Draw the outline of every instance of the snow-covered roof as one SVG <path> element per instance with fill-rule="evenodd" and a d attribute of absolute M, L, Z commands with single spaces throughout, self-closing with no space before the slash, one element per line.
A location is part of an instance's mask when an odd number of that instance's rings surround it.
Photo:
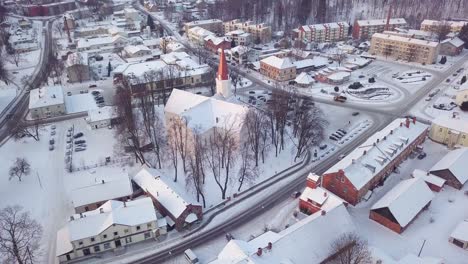
<path fill-rule="evenodd" d="M 468 24 L 468 22 L 464 21 L 442 21 L 426 19 L 421 23 L 421 25 L 436 26 L 440 25 L 442 22 L 445 23 L 449 24 L 452 27 L 457 27 L 455 26 L 461 27 L 466 24 Z"/>
<path fill-rule="evenodd" d="M 359 190 L 376 175 L 396 157 L 406 149 L 413 141 L 427 130 L 427 125 L 416 121 L 414 125 L 413 120 L 409 120 L 409 128 L 405 127 L 406 120 L 403 118 L 397 118 L 385 128 L 371 136 L 362 144 L 324 173 L 324 174 L 333 173 L 343 170 L 345 175 L 355 187 Z"/>
<path fill-rule="evenodd" d="M 282 264 L 305 263 L 319 263 L 329 256 L 330 250 L 330 245 L 343 234 L 355 232 L 355 226 L 351 218 L 344 205 L 340 205 L 335 208 L 327 212 L 324 216 L 319 212 L 307 217 L 279 233 L 270 231 L 248 242 L 237 240 L 231 240 L 218 255 L 218 259 L 209 264 Z M 261 256 L 257 256 L 256 252 L 259 247 L 264 249 Z M 267 251 L 266 247 L 270 241 L 272 244 L 272 249 Z"/>
<path fill-rule="evenodd" d="M 274 56 L 270 56 L 260 61 L 271 66 L 278 69 L 286 69 L 294 67 L 289 58 L 281 58 Z"/>
<path fill-rule="evenodd" d="M 124 51 L 129 54 L 134 54 L 140 51 L 152 51 L 149 48 L 143 45 L 129 45 L 124 47 Z"/>
<path fill-rule="evenodd" d="M 86 49 L 92 47 L 110 45 L 120 41 L 125 42 L 129 41 L 128 40 L 128 39 L 119 35 L 114 35 L 116 36 L 109 36 L 101 37 L 89 38 L 83 39 L 85 38 L 81 38 L 78 40 L 77 47 L 79 49 Z"/>
<path fill-rule="evenodd" d="M 307 179 L 311 180 L 315 182 L 317 182 L 320 178 L 320 176 L 316 174 L 311 172 L 311 173 L 308 174 Z"/>
<path fill-rule="evenodd" d="M 206 20 L 201 20 L 189 22 L 184 25 L 190 27 L 197 26 L 210 24 L 217 23 L 222 23 L 222 21 L 218 19 L 210 19 Z"/>
<path fill-rule="evenodd" d="M 443 259 L 434 257 L 418 257 L 417 255 L 413 254 L 409 254 L 407 255 L 398 261 L 398 264 L 444 264 L 445 262 Z"/>
<path fill-rule="evenodd" d="M 381 33 L 375 33 L 372 35 L 372 39 L 376 38 L 381 39 L 387 39 L 399 42 L 416 44 L 421 46 L 430 47 L 436 47 L 440 44 L 439 43 L 434 41 L 423 40 L 414 38 L 410 38 L 396 35 L 385 34 Z"/>
<path fill-rule="evenodd" d="M 409 224 L 412 219 L 434 198 L 434 195 L 422 178 L 410 178 L 412 179 L 403 180 L 387 193 L 370 208 L 373 210 L 383 208 L 388 208 L 398 223 L 403 227 Z"/>
<path fill-rule="evenodd" d="M 354 57 L 352 58 L 348 58 L 350 59 L 346 60 L 346 63 L 357 65 L 361 67 L 362 67 L 371 62 L 371 60 L 360 57 Z"/>
<path fill-rule="evenodd" d="M 214 127 L 224 128 L 227 127 L 232 127 L 233 129 L 237 129 L 241 128 L 245 116 L 248 110 L 246 107 L 236 104 L 213 98 L 195 94 L 185 91 L 177 89 L 173 89 L 165 107 L 165 112 L 171 113 L 187 119 L 189 127 L 198 130 L 197 132 L 202 133 Z"/>
<path fill-rule="evenodd" d="M 64 104 L 64 100 L 63 91 L 61 86 L 47 86 L 39 88 L 30 90 L 29 101 L 29 109 L 39 108 L 44 107 Z"/>
<path fill-rule="evenodd" d="M 340 71 L 333 73 L 327 76 L 328 79 L 335 81 L 340 81 L 346 78 L 350 77 L 351 73 L 343 71 Z"/>
<path fill-rule="evenodd" d="M 322 207 L 319 207 L 323 210 L 328 211 L 342 204 L 343 204 L 344 201 L 339 197 L 327 190 L 321 187 L 312 188 L 308 187 L 306 187 L 304 191 L 300 196 L 300 200 L 307 201 L 311 201 L 316 203 Z"/>
<path fill-rule="evenodd" d="M 96 122 L 100 121 L 113 119 L 118 117 L 118 112 L 116 107 L 112 106 L 103 106 L 105 107 L 94 109 L 92 109 L 88 111 L 88 122 Z"/>
<path fill-rule="evenodd" d="M 448 43 L 458 48 L 463 46 L 464 45 L 464 41 L 457 37 L 453 38 L 450 38 L 445 40 L 441 42 L 443 44 Z"/>
<path fill-rule="evenodd" d="M 387 21 L 386 19 L 374 19 L 370 20 L 358 20 L 357 22 L 359 26 L 371 26 L 386 25 Z M 404 25 L 406 24 L 406 20 L 403 18 L 391 18 L 389 22 L 390 25 Z"/>
<path fill-rule="evenodd" d="M 188 205 L 199 205 L 196 203 L 191 201 L 185 197 L 184 197 L 182 192 L 176 191 L 175 186 L 168 181 L 163 178 L 162 174 L 159 170 L 145 166 L 142 166 L 132 178 L 135 183 L 140 186 L 141 189 L 148 193 L 162 205 L 173 217 L 178 218 L 186 209 Z"/>
<path fill-rule="evenodd" d="M 88 212 L 82 213 L 83 217 L 78 214 L 74 215 L 74 219 L 69 221 L 67 225 L 69 229 L 70 241 L 74 241 L 99 235 L 110 226 L 114 224 L 119 225 L 134 226 L 158 220 L 157 219 L 156 212 L 151 199 L 152 198 L 146 197 L 145 198 L 124 202 L 113 200 L 109 200 L 97 209 Z"/>
<path fill-rule="evenodd" d="M 57 232 L 56 241 L 56 256 L 60 256 L 72 251 L 73 251 L 73 245 L 71 244 L 70 237 L 69 228 L 66 226 L 62 228 Z"/>
<path fill-rule="evenodd" d="M 214 35 L 209 35 L 204 38 L 205 41 L 210 41 L 215 45 L 219 45 L 224 42 L 227 41 L 224 37 L 218 37 Z"/>
<path fill-rule="evenodd" d="M 214 35 L 214 33 L 201 27 L 197 26 L 190 28 L 189 31 L 192 34 L 196 34 L 194 35 L 205 37 L 210 35 Z"/>
<path fill-rule="evenodd" d="M 465 147 L 450 151 L 448 154 L 447 154 L 438 162 L 430 169 L 430 172 L 434 172 L 442 170 L 449 170 L 454 176 L 462 185 L 468 181 L 467 165 L 468 161 L 468 148 Z"/>
<path fill-rule="evenodd" d="M 439 116 L 432 120 L 433 125 L 434 124 L 443 127 L 460 132 L 464 133 L 468 133 L 468 122 L 464 120 L 460 119 L 443 116 Z"/>
<path fill-rule="evenodd" d="M 77 207 L 94 203 L 99 202 L 115 199 L 127 196 L 130 196 L 133 192 L 130 180 L 128 178 L 124 178 L 124 179 L 108 181 L 101 182 L 91 185 L 72 190 L 71 197 L 74 207 Z"/>
<path fill-rule="evenodd" d="M 440 187 L 442 187 L 446 181 L 446 180 L 435 175 L 429 173 L 425 171 L 419 169 L 415 169 L 412 174 L 413 177 L 416 178 L 422 178 L 424 181 Z"/>
<path fill-rule="evenodd" d="M 460 222 L 453 231 L 450 236 L 455 239 L 462 241 L 468 242 L 468 220 L 463 220 L 465 221 Z"/>
<path fill-rule="evenodd" d="M 297 69 L 302 69 L 304 68 L 316 66 L 316 63 L 317 61 L 313 59 L 303 59 L 305 60 L 300 60 L 293 62 L 294 66 L 296 66 Z"/>
<path fill-rule="evenodd" d="M 299 84 L 309 85 L 310 84 L 314 82 L 314 79 L 308 73 L 304 72 L 302 72 L 295 78 L 295 82 Z"/>

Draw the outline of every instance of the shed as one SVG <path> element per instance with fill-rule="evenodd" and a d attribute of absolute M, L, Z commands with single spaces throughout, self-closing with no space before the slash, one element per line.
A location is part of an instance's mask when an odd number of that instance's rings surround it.
<path fill-rule="evenodd" d="M 424 171 L 419 169 L 415 169 L 412 174 L 412 177 L 417 178 L 421 178 L 425 181 L 429 188 L 433 191 L 440 192 L 446 181 L 446 180 L 443 179 L 437 176 Z"/>

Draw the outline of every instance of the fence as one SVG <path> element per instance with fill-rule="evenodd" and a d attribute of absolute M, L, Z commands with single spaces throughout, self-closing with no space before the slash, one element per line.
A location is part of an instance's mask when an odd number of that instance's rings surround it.
<path fill-rule="evenodd" d="M 99 167 L 102 167 L 118 163 L 130 164 L 132 158 L 128 156 L 125 157 L 112 159 L 109 160 L 111 161 L 101 161 L 101 162 L 89 165 L 79 166 L 80 167 L 71 165 L 70 170 L 70 172 L 82 171 L 91 169 Z"/>

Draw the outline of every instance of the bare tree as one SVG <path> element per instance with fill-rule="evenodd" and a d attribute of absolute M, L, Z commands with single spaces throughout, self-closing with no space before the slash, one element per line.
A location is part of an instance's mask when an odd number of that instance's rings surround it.
<path fill-rule="evenodd" d="M 30 165 L 28 161 L 24 157 L 20 158 L 18 157 L 10 168 L 9 171 L 9 180 L 10 180 L 16 177 L 21 183 L 23 176 L 24 176 L 28 175 L 30 172 Z"/>
<path fill-rule="evenodd" d="M 449 22 L 447 21 L 441 21 L 436 25 L 435 29 L 437 37 L 437 40 L 440 42 L 446 39 L 448 34 L 451 32 L 451 27 Z"/>
<path fill-rule="evenodd" d="M 275 157 L 284 149 L 284 138 L 287 124 L 289 105 L 292 99 L 290 98 L 292 97 L 291 93 L 280 88 L 274 90 L 271 96 L 271 102 L 268 106 L 268 112 L 270 127 L 270 133 L 272 145 L 275 146 Z"/>
<path fill-rule="evenodd" d="M 162 94 L 163 104 L 165 105 L 167 101 L 167 95 L 166 90 L 169 90 L 171 93 L 173 88 L 182 83 L 179 83 L 182 81 L 180 77 L 181 73 L 177 65 L 175 65 L 169 64 L 165 69 L 163 73 L 165 84 L 162 90 Z"/>
<path fill-rule="evenodd" d="M 364 240 L 354 233 L 347 233 L 342 235 L 334 241 L 332 242 L 331 249 L 331 255 L 327 263 L 340 264 L 368 264 L 372 263 L 371 253 L 368 247 L 367 241 Z"/>
<path fill-rule="evenodd" d="M 268 130 L 268 121 L 265 115 L 259 111 L 251 109 L 246 115 L 244 122 L 246 129 L 247 136 L 246 138 L 247 146 L 251 151 L 252 157 L 255 161 L 255 166 L 257 167 L 259 163 L 260 156 L 262 153 L 264 157 L 264 152 L 268 133 L 264 130 Z"/>
<path fill-rule="evenodd" d="M 2 80 L 7 86 L 9 83 L 10 74 L 5 67 L 5 58 L 3 54 L 1 54 L 0 57 L 0 80 Z"/>
<path fill-rule="evenodd" d="M 17 66 L 15 67 L 19 67 L 19 63 L 23 61 L 23 54 L 17 50 L 15 49 L 11 49 L 9 53 L 10 60 Z"/>
<path fill-rule="evenodd" d="M 60 37 L 62 37 L 64 29 L 64 23 L 59 21 L 58 21 L 53 24 L 54 30 L 60 34 Z"/>
<path fill-rule="evenodd" d="M 220 189 L 222 199 L 225 199 L 229 181 L 230 181 L 230 173 L 235 163 L 237 155 L 237 142 L 235 138 L 234 126 L 234 122 L 229 122 L 229 117 L 223 122 L 222 127 L 215 127 L 209 136 L 207 143 L 206 160 L 209 168 L 210 168 L 216 183 Z"/>
<path fill-rule="evenodd" d="M 204 141 L 199 133 L 195 132 L 194 135 L 193 145 L 193 149 L 190 154 L 188 158 L 188 174 L 186 178 L 187 186 L 192 186 L 195 188 L 197 196 L 197 202 L 200 202 L 200 197 L 203 203 L 203 207 L 206 207 L 206 203 L 205 198 L 203 186 L 205 182 L 205 167 L 206 165 L 204 160 L 206 149 L 205 141 Z"/>
<path fill-rule="evenodd" d="M 237 93 L 237 87 L 239 83 L 242 79 L 241 75 L 240 77 L 239 74 L 235 71 L 231 71 L 230 76 L 229 76 L 231 80 L 231 82 L 234 87 L 234 95 L 238 94 Z"/>
<path fill-rule="evenodd" d="M 143 164 L 146 162 L 143 152 L 144 141 L 144 132 L 140 128 L 138 124 L 138 118 L 134 112 L 134 109 L 132 103 L 132 96 L 130 90 L 123 87 L 119 86 L 116 91 L 114 99 L 115 104 L 117 108 L 118 115 L 120 119 L 120 123 L 117 126 L 116 132 L 121 141 L 124 145 L 126 149 L 133 152 L 137 161 Z"/>
<path fill-rule="evenodd" d="M 22 207 L 17 205 L 13 206 L 9 206 L 0 210 L 0 260 L 4 261 L 4 263 L 16 263 L 23 264 L 36 262 L 40 254 L 40 242 L 42 234 L 42 229 L 41 225 L 31 218 L 29 212 L 22 212 Z"/>
<path fill-rule="evenodd" d="M 258 167 L 253 165 L 252 162 L 253 158 L 251 152 L 250 154 L 249 148 L 247 143 L 244 143 L 243 147 L 241 148 L 240 149 L 240 165 L 238 173 L 238 181 L 239 185 L 238 188 L 238 192 L 242 190 L 241 189 L 244 183 L 252 182 L 257 178 L 259 173 L 258 168 Z"/>
<path fill-rule="evenodd" d="M 178 163 L 179 153 L 178 148 L 177 125 L 174 121 L 169 123 L 168 132 L 167 147 L 168 151 L 168 155 L 174 168 L 174 182 L 177 182 L 178 174 Z"/>
<path fill-rule="evenodd" d="M 327 121 L 323 117 L 323 115 L 319 108 L 314 106 L 311 110 L 307 110 L 303 111 L 298 115 L 296 120 L 297 128 L 295 136 L 296 141 L 292 140 L 295 144 L 296 148 L 296 153 L 294 159 L 295 162 L 299 158 L 311 147 L 320 143 L 324 138 L 325 132 L 325 128 Z"/>
<path fill-rule="evenodd" d="M 39 126 L 39 122 L 37 121 L 32 121 L 33 125 L 29 125 L 24 121 L 22 120 L 18 122 L 15 128 L 13 130 L 13 134 L 17 137 L 15 138 L 20 138 L 24 136 L 25 135 L 31 137 L 36 141 L 40 141 Z"/>
<path fill-rule="evenodd" d="M 169 40 L 164 37 L 162 38 L 161 39 L 160 45 L 161 49 L 161 50 L 163 54 L 167 54 L 168 52 L 168 48 Z"/>
<path fill-rule="evenodd" d="M 340 50 L 336 50 L 338 51 L 333 55 L 334 61 L 335 59 L 338 63 L 340 67 L 341 65 L 341 63 L 347 58 L 347 54 L 344 52 Z"/>

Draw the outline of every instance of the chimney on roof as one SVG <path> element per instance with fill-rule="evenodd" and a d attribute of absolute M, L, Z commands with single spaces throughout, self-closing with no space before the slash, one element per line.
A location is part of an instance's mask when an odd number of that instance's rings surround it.
<path fill-rule="evenodd" d="M 99 208 L 99 211 L 101 214 L 104 213 L 104 209 L 103 208 Z"/>
<path fill-rule="evenodd" d="M 102 180 L 102 184 L 105 184 L 105 180 L 103 178 Z"/>
<path fill-rule="evenodd" d="M 416 117 L 414 117 L 412 118 L 413 124 L 416 124 Z"/>
<path fill-rule="evenodd" d="M 405 125 L 408 129 L 410 125 L 410 121 L 409 118 L 406 118 L 406 124 Z"/>
<path fill-rule="evenodd" d="M 379 143 L 380 141 L 380 139 L 378 137 L 376 142 Z"/>
<path fill-rule="evenodd" d="M 80 213 L 80 218 L 83 218 L 83 213 Z"/>
<path fill-rule="evenodd" d="M 327 192 L 325 190 L 324 194 L 324 197 L 327 197 Z"/>
<path fill-rule="evenodd" d="M 383 140 L 386 140 L 387 138 L 387 136 L 384 136 Z"/>
<path fill-rule="evenodd" d="M 271 250 L 272 248 L 272 242 L 268 242 L 267 249 Z"/>
<path fill-rule="evenodd" d="M 157 191 L 156 195 L 157 193 L 157 198 L 159 196 L 159 192 Z"/>
<path fill-rule="evenodd" d="M 263 255 L 262 254 L 262 248 L 259 247 L 257 250 L 257 253 L 255 253 L 259 256 Z"/>
<path fill-rule="evenodd" d="M 123 202 L 124 207 L 127 207 L 126 201 Z"/>
<path fill-rule="evenodd" d="M 326 215 L 326 211 L 324 210 L 322 210 L 321 213 L 322 216 L 325 216 Z"/>
<path fill-rule="evenodd" d="M 70 216 L 70 221 L 73 221 L 74 220 L 74 216 Z"/>
<path fill-rule="evenodd" d="M 392 135 L 393 134 L 393 130 L 390 130 L 390 134 Z"/>
<path fill-rule="evenodd" d="M 400 121 L 400 127 L 404 126 L 403 125 L 402 121 L 401 123 Z"/>
<path fill-rule="evenodd" d="M 365 149 L 363 152 L 363 155 L 366 155 L 367 153 L 367 151 Z"/>

